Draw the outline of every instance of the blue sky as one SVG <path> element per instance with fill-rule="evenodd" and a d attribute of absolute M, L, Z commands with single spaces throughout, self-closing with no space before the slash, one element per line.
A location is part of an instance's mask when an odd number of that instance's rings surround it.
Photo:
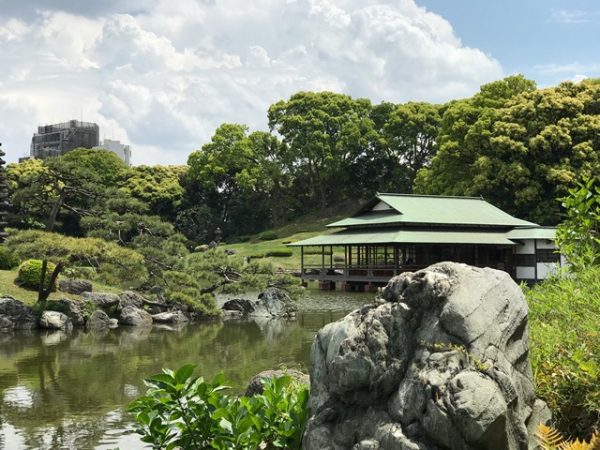
<path fill-rule="evenodd" d="M 521 0 L 193 0 L 0 0 L 0 137 L 9 162 L 28 154 L 32 134 L 38 125 L 78 119 L 99 123 L 101 136 L 132 144 L 134 164 L 185 164 L 188 154 L 206 143 L 221 122 L 243 123 L 253 129 L 267 129 L 266 111 L 270 105 L 301 90 L 328 90 L 371 99 L 375 103 L 385 100 L 394 102 L 419 101 L 441 102 L 473 95 L 481 85 L 519 72 L 545 86 L 586 77 L 600 77 L 600 2 L 577 0 Z"/>
<path fill-rule="evenodd" d="M 504 0 L 500 1 L 472 0 L 418 0 L 418 4 L 442 16 L 451 23 L 457 35 L 465 45 L 479 48 L 499 61 L 506 73 L 523 73 L 529 78 L 536 80 L 540 86 L 553 85 L 560 81 L 579 75 L 600 77 L 600 2 L 588 0 Z"/>

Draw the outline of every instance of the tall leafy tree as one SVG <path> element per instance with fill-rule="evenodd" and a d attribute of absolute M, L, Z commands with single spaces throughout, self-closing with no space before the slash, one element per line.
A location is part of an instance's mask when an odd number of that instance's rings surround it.
<path fill-rule="evenodd" d="M 217 129 L 210 142 L 197 151 L 192 153 L 188 159 L 189 169 L 186 179 L 188 198 L 193 191 L 218 217 L 218 221 L 228 234 L 246 234 L 259 231 L 279 218 L 283 203 L 280 191 L 286 181 L 279 161 L 281 144 L 277 138 L 267 133 L 261 132 L 248 133 L 247 127 L 236 124 L 223 124 Z M 192 220 L 199 224 L 203 222 L 197 213 L 200 206 L 197 202 L 191 205 L 195 212 L 183 213 L 179 215 L 178 221 L 188 223 Z"/>
<path fill-rule="evenodd" d="M 560 217 L 560 206 L 556 198 L 564 196 L 579 176 L 590 176 L 600 172 L 600 120 L 599 109 L 600 83 L 596 80 L 587 80 L 577 84 L 563 83 L 556 87 L 536 90 L 521 77 L 512 77 L 482 88 L 481 92 L 471 99 L 451 104 L 444 114 L 440 136 L 440 148 L 430 167 L 422 170 L 417 177 L 417 189 L 421 192 L 436 194 L 467 195 L 481 195 L 503 209 L 520 217 L 545 224 L 556 224 Z"/>
<path fill-rule="evenodd" d="M 373 121 L 370 116 L 371 104 L 368 99 L 354 99 L 349 96 L 330 92 L 299 92 L 286 101 L 281 101 L 269 107 L 268 116 L 270 128 L 282 136 L 286 151 L 282 160 L 297 186 L 302 186 L 299 190 L 307 192 L 310 200 L 322 207 L 352 194 L 353 189 L 356 185 L 356 180 L 348 169 L 362 155 L 369 150 L 369 146 L 376 137 Z"/>

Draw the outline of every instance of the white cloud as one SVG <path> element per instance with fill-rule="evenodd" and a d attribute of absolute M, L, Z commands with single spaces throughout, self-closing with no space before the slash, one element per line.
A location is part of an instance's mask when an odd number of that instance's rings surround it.
<path fill-rule="evenodd" d="M 596 11 L 570 10 L 562 9 L 552 9 L 551 12 L 551 18 L 553 22 L 565 24 L 577 24 L 588 23 L 600 17 L 600 12 Z"/>
<path fill-rule="evenodd" d="M 253 128 L 266 128 L 267 106 L 300 90 L 332 90 L 372 99 L 400 102 L 410 100 L 442 101 L 473 94 L 481 84 L 503 76 L 499 62 L 477 49 L 464 46 L 445 19 L 416 5 L 413 0 L 258 0 L 251 2 L 240 0 L 156 0 L 151 11 L 140 0 L 111 0 L 87 13 L 77 1 L 66 11 L 50 11 L 39 1 L 37 14 L 20 12 L 15 2 L 8 13 L 0 11 L 0 67 L 4 68 L 0 76 L 0 137 L 6 150 L 21 153 L 28 148 L 30 136 L 38 124 L 80 118 L 98 122 L 102 134 L 132 143 L 135 163 L 185 162 L 188 154 L 206 142 L 221 122 L 242 122 Z M 20 154 L 8 155 L 13 161 Z"/>

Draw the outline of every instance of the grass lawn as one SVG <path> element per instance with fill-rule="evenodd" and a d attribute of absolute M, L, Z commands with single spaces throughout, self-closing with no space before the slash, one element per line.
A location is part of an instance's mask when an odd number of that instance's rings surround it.
<path fill-rule="evenodd" d="M 5 295 L 9 295 L 22 302 L 29 305 L 34 305 L 37 301 L 37 291 L 22 288 L 13 283 L 17 276 L 17 271 L 10 271 L 0 270 L 0 296 Z M 56 300 L 65 298 L 72 299 L 79 299 L 78 295 L 66 293 L 57 290 L 50 295 L 49 300 Z M 99 284 L 94 282 L 93 287 L 94 291 L 99 292 L 105 292 L 118 293 L 122 291 L 121 289 Z"/>
<path fill-rule="evenodd" d="M 333 232 L 336 230 L 326 229 L 326 225 L 346 217 L 357 209 L 357 204 L 345 204 L 330 210 L 305 216 L 281 227 L 261 233 L 275 233 L 276 239 L 260 241 L 260 235 L 252 236 L 247 242 L 224 245 L 223 248 L 237 250 L 240 256 L 259 257 L 274 251 L 291 251 L 293 256 L 285 257 L 265 257 L 260 260 L 270 261 L 276 268 L 299 270 L 301 265 L 300 248 L 294 247 L 287 247 L 287 243 L 298 241 L 319 235 Z M 314 264 L 320 264 L 320 256 L 305 255 L 305 263 Z M 343 250 L 339 254 L 343 256 Z"/>

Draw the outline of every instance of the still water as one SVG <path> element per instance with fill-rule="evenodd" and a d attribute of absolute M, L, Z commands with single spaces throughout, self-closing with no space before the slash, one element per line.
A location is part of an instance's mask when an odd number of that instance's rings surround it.
<path fill-rule="evenodd" d="M 0 334 L 0 450 L 47 449 L 110 449 L 133 450 L 145 447 L 133 430 L 132 418 L 126 413 L 126 405 L 145 390 L 142 379 L 166 367 L 175 368 L 187 363 L 197 364 L 197 373 L 209 378 L 222 371 L 238 390 L 243 389 L 248 380 L 261 370 L 282 367 L 307 369 L 310 347 L 314 335 L 321 327 L 370 301 L 373 294 L 319 292 L 310 290 L 299 302 L 299 313 L 294 321 L 267 320 L 237 321 L 223 321 L 190 325 L 177 331 L 157 328 L 150 330 L 121 328 L 102 336 L 76 331 L 68 335 L 60 332 L 41 333 Z"/>

